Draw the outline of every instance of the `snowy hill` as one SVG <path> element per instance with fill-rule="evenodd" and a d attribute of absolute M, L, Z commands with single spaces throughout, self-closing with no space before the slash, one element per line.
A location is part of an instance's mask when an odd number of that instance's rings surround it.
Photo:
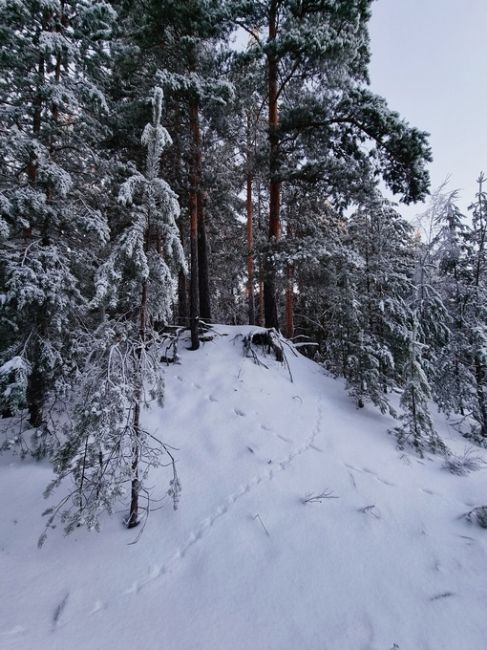
<path fill-rule="evenodd" d="M 260 367 L 242 354 L 242 336 L 249 328 L 217 327 L 215 338 L 197 352 L 181 351 L 181 363 L 166 369 L 166 405 L 147 412 L 145 425 L 174 448 L 183 490 L 179 509 L 173 512 L 169 498 L 157 501 L 136 544 L 140 529 L 128 531 L 121 526 L 122 511 L 107 520 L 100 535 L 80 529 L 66 539 L 59 528 L 51 532 L 42 550 L 35 546 L 43 525 L 41 513 L 47 506 L 40 495 L 51 477 L 47 465 L 5 456 L 0 459 L 0 647 L 4 650 L 160 650 L 484 650 L 487 646 L 487 531 L 467 523 L 460 515 L 487 502 L 487 471 L 483 469 L 459 478 L 442 469 L 442 459 L 399 452 L 387 431 L 393 421 L 369 408 L 355 411 L 340 382 L 327 377 L 319 366 L 287 349 L 293 382 L 287 368 L 268 357 Z M 153 499 L 165 497 L 170 476 L 164 467 L 152 475 Z M 443 420 L 437 421 L 441 434 L 452 449 L 461 453 L 465 444 Z"/>

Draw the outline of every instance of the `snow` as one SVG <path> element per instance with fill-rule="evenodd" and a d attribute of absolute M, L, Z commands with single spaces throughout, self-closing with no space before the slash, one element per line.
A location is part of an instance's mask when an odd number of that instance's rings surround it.
<path fill-rule="evenodd" d="M 4 375 L 16 371 L 25 371 L 26 367 L 26 363 L 25 360 L 18 356 L 11 357 L 11 359 L 0 366 L 0 375 Z"/>
<path fill-rule="evenodd" d="M 0 649 L 11 650 L 161 649 L 168 650 L 392 650 L 485 650 L 487 639 L 487 531 L 469 523 L 462 515 L 487 502 L 485 468 L 460 477 L 445 471 L 442 458 L 400 452 L 388 432 L 394 421 L 370 408 L 356 410 L 346 394 L 343 383 L 326 376 L 319 366 L 286 347 L 293 383 L 286 367 L 266 357 L 264 368 L 242 354 L 242 337 L 250 328 L 216 326 L 216 336 L 195 353 L 181 348 L 181 363 L 165 369 L 166 395 L 164 408 L 152 407 L 145 415 L 145 425 L 174 448 L 183 491 L 179 509 L 175 512 L 167 495 L 170 469 L 159 468 L 151 477 L 153 509 L 137 542 L 140 528 L 129 532 L 121 526 L 128 504 L 123 504 L 98 534 L 80 529 L 66 539 L 59 525 L 39 551 L 36 545 L 43 523 L 40 513 L 48 506 L 40 495 L 52 476 L 48 465 L 4 455 L 0 460 Z M 450 448 L 460 454 L 466 445 L 447 422 L 436 416 L 435 422 Z M 336 497 L 305 504 L 304 497 L 324 493 Z"/>

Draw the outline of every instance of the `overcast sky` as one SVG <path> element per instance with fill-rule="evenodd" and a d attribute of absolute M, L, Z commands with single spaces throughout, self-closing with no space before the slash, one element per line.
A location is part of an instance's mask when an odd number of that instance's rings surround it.
<path fill-rule="evenodd" d="M 433 189 L 450 175 L 449 187 L 462 189 L 460 206 L 465 207 L 471 202 L 475 193 L 475 180 L 481 170 L 487 171 L 487 0 L 375 0 L 370 27 L 372 59 L 370 68 L 371 86 L 374 91 L 384 96 L 392 109 L 396 110 L 413 125 L 430 133 L 434 160 L 430 168 Z M 422 205 L 406 211 L 409 217 L 422 210 Z"/>

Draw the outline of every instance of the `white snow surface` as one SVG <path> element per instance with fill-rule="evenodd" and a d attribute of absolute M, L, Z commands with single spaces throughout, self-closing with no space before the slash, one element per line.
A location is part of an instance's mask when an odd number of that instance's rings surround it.
<path fill-rule="evenodd" d="M 48 465 L 4 455 L 0 462 L 0 649 L 5 650 L 394 650 L 486 650 L 487 644 L 487 531 L 467 523 L 462 515 L 476 506 L 487 504 L 487 473 L 484 468 L 461 478 L 442 469 L 442 458 L 400 452 L 388 432 L 394 421 L 369 407 L 356 411 L 341 382 L 328 377 L 318 365 L 285 347 L 294 382 L 285 367 L 267 356 L 264 368 L 242 354 L 242 337 L 250 328 L 217 326 L 215 338 L 193 353 L 182 348 L 180 364 L 165 368 L 166 400 L 164 408 L 152 407 L 145 415 L 145 425 L 174 448 L 183 490 L 179 510 L 173 511 L 169 498 L 156 502 L 138 542 L 130 545 L 140 530 L 126 531 L 121 524 L 127 505 L 105 520 L 100 534 L 80 529 L 66 538 L 59 525 L 39 551 L 36 544 L 43 527 L 42 512 L 48 505 L 40 495 L 52 476 Z M 149 480 L 155 500 L 166 495 L 171 469 L 159 468 Z M 453 451 L 461 452 L 466 444 L 443 418 L 436 418 L 437 427 Z M 313 503 L 303 503 L 306 494 L 336 496 Z"/>

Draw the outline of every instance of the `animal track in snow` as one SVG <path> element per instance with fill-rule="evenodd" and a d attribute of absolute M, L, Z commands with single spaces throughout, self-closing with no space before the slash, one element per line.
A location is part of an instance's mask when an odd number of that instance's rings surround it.
<path fill-rule="evenodd" d="M 96 600 L 94 604 L 92 610 L 88 613 L 91 615 L 95 614 L 101 611 L 106 608 L 106 606 L 103 601 L 100 600 Z"/>
<path fill-rule="evenodd" d="M 275 436 L 284 442 L 288 444 L 292 444 L 292 440 L 286 437 L 281 434 L 274 434 Z"/>
<path fill-rule="evenodd" d="M 395 483 L 393 483 L 376 475 L 376 477 L 375 477 L 377 480 L 385 485 L 390 486 L 395 486 Z"/>
<path fill-rule="evenodd" d="M 364 467 L 362 469 L 363 472 L 370 474 L 374 476 L 378 476 L 377 475 L 374 471 L 369 469 L 370 468 Z"/>
<path fill-rule="evenodd" d="M 123 591 L 122 595 L 138 594 L 143 587 L 165 574 L 172 564 L 184 558 L 189 549 L 204 537 L 207 532 L 214 526 L 215 522 L 226 514 L 234 503 L 250 492 L 256 487 L 262 483 L 273 479 L 276 471 L 284 470 L 299 456 L 312 447 L 317 436 L 321 429 L 322 413 L 321 406 L 319 406 L 317 418 L 310 436 L 307 441 L 295 449 L 284 459 L 262 474 L 254 476 L 246 483 L 241 485 L 236 492 L 230 494 L 220 506 L 209 516 L 202 520 L 199 526 L 191 532 L 185 542 L 178 548 L 174 552 L 166 564 L 161 566 L 150 569 L 147 577 L 133 583 Z"/>
<path fill-rule="evenodd" d="M 239 416 L 243 417 L 247 416 L 245 415 L 247 414 L 238 408 L 234 408 L 234 410 L 235 414 Z"/>
<path fill-rule="evenodd" d="M 346 467 L 354 471 L 358 472 L 363 473 L 363 470 L 353 465 L 346 463 L 344 463 L 345 467 Z"/>
<path fill-rule="evenodd" d="M 322 449 L 313 444 L 311 446 L 310 444 L 310 449 L 314 450 L 315 451 L 320 453 L 324 453 Z"/>
<path fill-rule="evenodd" d="M 274 437 L 278 438 L 281 441 L 286 443 L 287 444 L 292 444 L 292 440 L 289 438 L 281 434 L 277 433 L 276 433 L 269 427 L 264 424 L 261 424 L 260 428 L 267 433 L 268 433 Z"/>
<path fill-rule="evenodd" d="M 395 486 L 395 484 L 381 477 L 372 470 L 366 467 L 362 468 L 359 468 L 353 465 L 344 462 L 344 466 L 356 472 L 363 473 L 373 476 L 376 480 L 385 485 L 390 486 Z M 356 488 L 355 484 L 354 485 Z"/>
<path fill-rule="evenodd" d="M 447 591 L 431 596 L 429 599 L 431 602 L 440 600 L 454 596 L 455 596 L 455 592 Z"/>
<path fill-rule="evenodd" d="M 127 595 L 136 594 L 138 593 L 140 589 L 139 584 L 136 580 L 127 588 L 122 592 L 122 595 Z"/>

